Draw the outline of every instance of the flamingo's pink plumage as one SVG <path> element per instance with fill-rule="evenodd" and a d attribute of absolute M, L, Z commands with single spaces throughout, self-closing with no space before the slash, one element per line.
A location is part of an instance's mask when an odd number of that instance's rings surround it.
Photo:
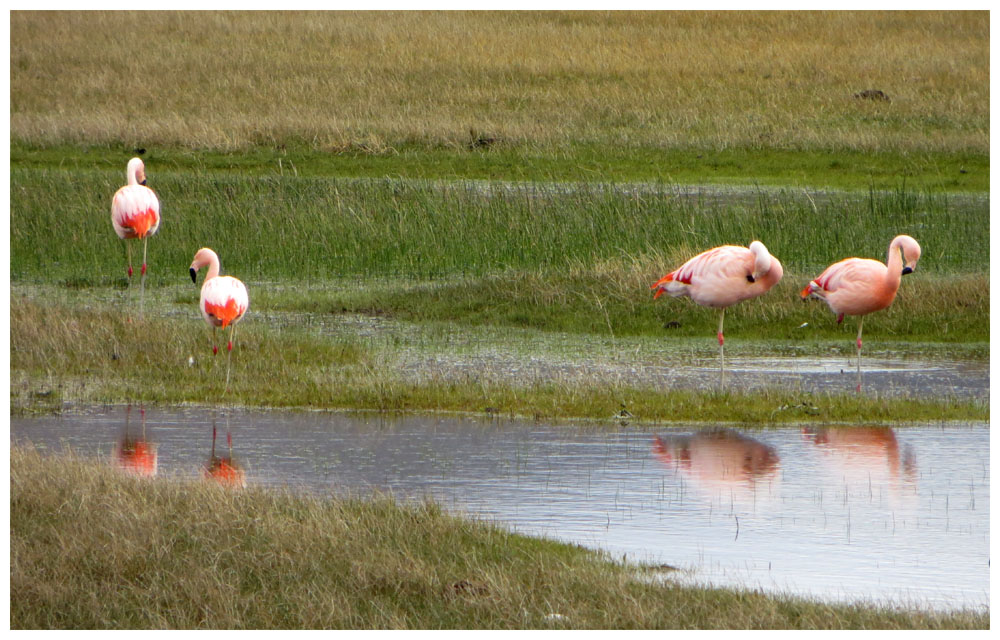
<path fill-rule="evenodd" d="M 780 281 L 783 275 L 783 269 L 780 261 L 770 255 L 763 243 L 754 240 L 749 247 L 727 245 L 716 247 L 693 257 L 673 272 L 669 273 L 651 286 L 656 291 L 654 299 L 665 292 L 674 297 L 688 296 L 699 305 L 720 309 L 720 320 L 717 334 L 720 350 L 720 378 L 724 376 L 723 333 L 724 310 L 741 301 L 762 295 Z"/>
<path fill-rule="evenodd" d="M 847 315 L 860 316 L 856 342 L 858 359 L 857 390 L 861 390 L 861 356 L 863 316 L 889 307 L 894 300 L 900 284 L 901 276 L 914 270 L 921 254 L 921 248 L 915 239 L 907 235 L 898 235 L 891 241 L 888 251 L 887 264 L 875 260 L 852 257 L 840 261 L 829 266 L 816 278 L 808 283 L 801 293 L 802 300 L 812 297 L 823 299 L 837 316 L 838 324 Z"/>

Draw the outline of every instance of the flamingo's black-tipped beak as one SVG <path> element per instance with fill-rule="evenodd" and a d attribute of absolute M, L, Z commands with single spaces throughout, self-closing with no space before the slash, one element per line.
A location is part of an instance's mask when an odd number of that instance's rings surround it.
<path fill-rule="evenodd" d="M 746 278 L 749 283 L 754 283 L 755 281 L 755 279 L 753 275 L 752 274 L 748 274 L 746 277 Z"/>
<path fill-rule="evenodd" d="M 147 182 L 144 178 L 139 184 L 143 186 L 146 186 Z"/>
<path fill-rule="evenodd" d="M 192 268 L 189 269 L 190 275 L 193 283 L 197 283 L 197 273 L 196 269 L 192 267 Z"/>
<path fill-rule="evenodd" d="M 908 266 L 904 267 L 902 271 L 902 275 L 906 275 L 911 273 L 914 271 L 912 267 Z"/>

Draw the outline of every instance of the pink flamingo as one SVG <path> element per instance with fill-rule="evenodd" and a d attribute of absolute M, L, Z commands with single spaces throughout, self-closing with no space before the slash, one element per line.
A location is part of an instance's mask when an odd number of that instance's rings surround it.
<path fill-rule="evenodd" d="M 124 240 L 139 238 L 143 239 L 143 260 L 141 268 L 141 304 L 144 291 L 144 282 L 147 270 L 146 262 L 148 237 L 156 233 L 160 223 L 159 202 L 154 192 L 146 186 L 144 163 L 139 157 L 129 160 L 126 171 L 128 184 L 117 191 L 112 200 L 111 216 L 114 229 L 119 237 Z M 131 244 L 127 243 L 129 290 L 133 271 L 131 259 Z"/>
<path fill-rule="evenodd" d="M 861 390 L 861 357 L 863 316 L 869 313 L 887 308 L 892 304 L 900 284 L 901 276 L 913 272 L 921 254 L 921 249 L 916 240 L 907 235 L 898 235 L 891 241 L 888 251 L 887 265 L 873 259 L 847 258 L 827 267 L 820 276 L 810 282 L 800 293 L 803 300 L 812 296 L 826 301 L 829 307 L 837 316 L 838 324 L 842 322 L 845 315 L 859 315 L 859 325 L 856 343 L 858 360 L 857 391 Z"/>
<path fill-rule="evenodd" d="M 720 384 L 724 383 L 724 341 L 723 326 L 725 309 L 741 301 L 759 296 L 765 293 L 781 280 L 784 272 L 781 263 L 769 253 L 764 244 L 754 240 L 748 247 L 725 245 L 708 250 L 690 259 L 679 268 L 657 281 L 651 288 L 656 290 L 655 299 L 665 292 L 674 297 L 688 296 L 697 304 L 708 307 L 721 309 L 717 335 L 719 346 L 720 370 Z"/>
<path fill-rule="evenodd" d="M 243 316 L 250 305 L 246 286 L 239 280 L 230 276 L 219 276 L 220 264 L 217 254 L 208 247 L 197 250 L 189 270 L 193 282 L 197 282 L 197 271 L 204 266 L 209 266 L 201 291 L 200 308 L 205 321 L 213 328 L 213 354 L 218 352 L 215 336 L 217 327 L 230 328 L 230 338 L 228 344 L 226 387 L 228 390 L 229 376 L 229 366 L 235 331 L 235 325 Z"/>

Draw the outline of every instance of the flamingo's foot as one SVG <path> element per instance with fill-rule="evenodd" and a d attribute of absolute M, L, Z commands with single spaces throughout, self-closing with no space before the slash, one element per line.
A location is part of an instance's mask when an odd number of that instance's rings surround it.
<path fill-rule="evenodd" d="M 146 263 L 143 263 L 141 267 L 141 275 L 145 275 L 147 271 L 147 267 Z"/>
<path fill-rule="evenodd" d="M 227 346 L 227 350 L 231 352 L 233 348 L 233 344 L 232 341 L 229 341 Z"/>
<path fill-rule="evenodd" d="M 218 353 L 218 349 L 217 345 L 213 345 L 213 355 L 215 355 Z"/>
<path fill-rule="evenodd" d="M 860 351 L 862 347 L 862 341 L 859 337 L 856 342 L 858 351 Z"/>
<path fill-rule="evenodd" d="M 133 273 L 133 269 L 131 265 L 129 265 L 127 269 L 127 275 L 130 279 L 132 277 Z"/>
<path fill-rule="evenodd" d="M 839 324 L 843 322 L 845 315 L 844 313 L 840 313 L 837 317 L 837 323 Z"/>
<path fill-rule="evenodd" d="M 722 332 L 718 332 L 717 335 L 719 345 L 722 346 L 724 343 L 724 336 Z"/>
<path fill-rule="evenodd" d="M 861 391 L 861 385 L 859 382 L 856 387 L 856 393 L 860 393 Z"/>

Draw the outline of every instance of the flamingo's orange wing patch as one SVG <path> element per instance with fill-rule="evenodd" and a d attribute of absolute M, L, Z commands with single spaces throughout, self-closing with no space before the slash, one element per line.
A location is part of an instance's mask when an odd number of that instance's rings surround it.
<path fill-rule="evenodd" d="M 224 328 L 241 316 L 245 310 L 239 306 L 235 298 L 229 297 L 224 305 L 215 304 L 208 301 L 205 302 L 205 309 L 208 314 L 218 319 L 221 323 L 220 327 Z"/>
<path fill-rule="evenodd" d="M 144 238 L 152 227 L 156 225 L 158 216 L 155 210 L 151 206 L 144 211 L 140 211 L 134 214 L 125 216 L 122 222 L 122 226 L 126 228 L 130 228 L 136 238 Z"/>

